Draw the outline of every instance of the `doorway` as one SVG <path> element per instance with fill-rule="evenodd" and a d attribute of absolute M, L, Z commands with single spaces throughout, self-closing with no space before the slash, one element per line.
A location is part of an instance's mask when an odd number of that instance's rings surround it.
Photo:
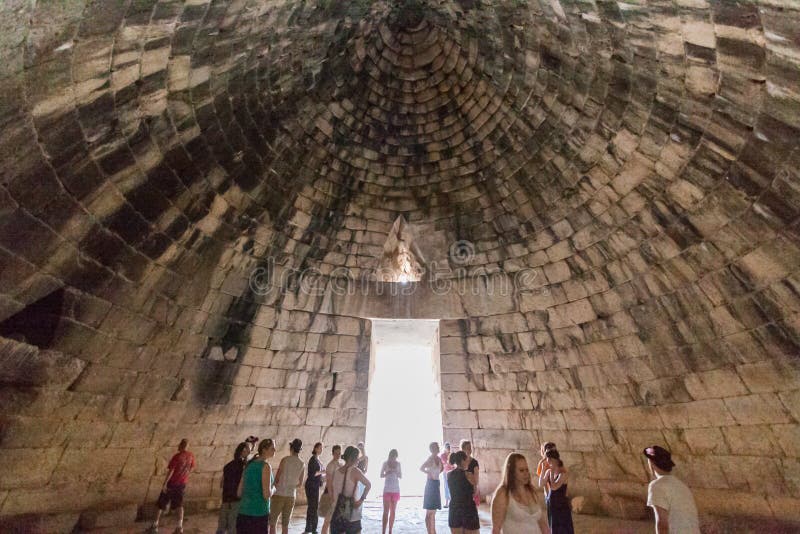
<path fill-rule="evenodd" d="M 439 347 L 439 320 L 397 320 L 373 319 L 365 448 L 369 458 L 368 476 L 373 483 L 373 495 L 380 499 L 384 485 L 379 473 L 391 449 L 397 449 L 402 470 L 401 496 L 421 496 L 424 490 L 425 475 L 418 469 L 429 455 L 428 446 L 433 440 L 442 445 L 443 434 Z"/>

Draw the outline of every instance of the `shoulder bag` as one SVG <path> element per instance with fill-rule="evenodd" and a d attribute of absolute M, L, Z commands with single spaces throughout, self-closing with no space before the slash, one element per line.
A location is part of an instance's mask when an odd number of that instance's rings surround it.
<path fill-rule="evenodd" d="M 347 478 L 349 474 L 349 467 L 345 472 L 341 490 L 336 502 L 331 519 L 331 532 L 344 532 L 351 521 L 351 516 L 354 506 L 355 499 L 354 498 L 357 486 L 357 483 L 354 483 L 353 492 L 349 497 L 344 494 Z"/>

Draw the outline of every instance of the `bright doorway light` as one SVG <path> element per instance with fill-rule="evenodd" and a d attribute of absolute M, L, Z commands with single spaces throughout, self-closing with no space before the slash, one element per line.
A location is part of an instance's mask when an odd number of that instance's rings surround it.
<path fill-rule="evenodd" d="M 439 355 L 439 320 L 382 320 L 374 319 L 372 323 L 372 339 L 366 437 L 365 446 L 369 459 L 368 476 L 373 484 L 373 495 L 381 498 L 384 480 L 380 478 L 380 469 L 391 448 L 397 449 L 402 467 L 401 494 L 408 496 L 422 496 L 426 476 L 418 470 L 429 454 L 428 445 L 433 441 L 442 442 L 442 414 Z"/>

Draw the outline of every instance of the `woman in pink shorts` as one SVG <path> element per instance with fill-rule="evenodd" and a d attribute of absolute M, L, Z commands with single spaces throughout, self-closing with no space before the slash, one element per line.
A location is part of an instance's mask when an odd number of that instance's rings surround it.
<path fill-rule="evenodd" d="M 388 533 L 392 534 L 393 525 L 395 520 L 396 507 L 400 497 L 400 490 L 399 479 L 402 478 L 401 463 L 397 461 L 398 453 L 397 449 L 392 449 L 389 453 L 387 461 L 383 463 L 381 470 L 380 476 L 385 479 L 383 495 L 383 503 L 382 534 L 386 534 L 387 523 L 389 528 Z"/>

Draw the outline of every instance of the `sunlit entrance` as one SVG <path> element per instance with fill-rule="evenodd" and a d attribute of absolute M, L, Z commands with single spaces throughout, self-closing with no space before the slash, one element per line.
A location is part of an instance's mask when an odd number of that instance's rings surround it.
<path fill-rule="evenodd" d="M 439 349 L 438 320 L 373 320 L 366 438 L 365 447 L 370 460 L 367 473 L 374 486 L 373 496 L 380 498 L 383 488 L 380 470 L 391 448 L 397 449 L 402 467 L 401 494 L 405 496 L 422 495 L 426 476 L 418 470 L 429 454 L 427 445 L 432 441 L 442 442 L 442 421 Z"/>

